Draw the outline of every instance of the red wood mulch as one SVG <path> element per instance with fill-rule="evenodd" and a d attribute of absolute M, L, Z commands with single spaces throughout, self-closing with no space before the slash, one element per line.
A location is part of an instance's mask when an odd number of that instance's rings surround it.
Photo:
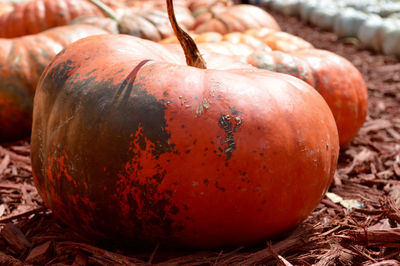
<path fill-rule="evenodd" d="M 366 122 L 351 146 L 341 152 L 338 170 L 330 190 L 331 194 L 323 200 L 307 220 L 285 239 L 276 242 L 261 244 L 255 247 L 241 247 L 235 250 L 193 251 L 166 251 L 161 248 L 148 252 L 110 248 L 99 248 L 56 222 L 50 211 L 43 207 L 33 183 L 29 158 L 29 145 L 26 141 L 0 146 L 0 228 L 0 265 L 24 265 L 29 264 L 46 265 L 141 265 L 155 263 L 167 265 L 215 265 L 238 264 L 244 265 L 259 264 L 276 265 L 278 262 L 285 265 L 298 264 L 307 265 L 311 264 L 324 265 L 340 264 L 399 265 L 400 255 L 400 79 L 400 62 L 396 59 L 362 50 L 354 39 L 338 40 L 333 33 L 322 32 L 301 23 L 295 18 L 286 18 L 278 14 L 274 14 L 284 30 L 302 37 L 311 42 L 317 47 L 335 52 L 347 58 L 361 70 L 368 85 L 369 93 L 369 115 Z"/>

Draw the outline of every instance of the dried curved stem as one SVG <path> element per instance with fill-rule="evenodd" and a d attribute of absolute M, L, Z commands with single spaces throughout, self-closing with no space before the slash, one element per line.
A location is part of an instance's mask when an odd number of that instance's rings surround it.
<path fill-rule="evenodd" d="M 178 40 L 184 51 L 187 65 L 203 69 L 206 69 L 206 64 L 199 51 L 194 41 L 184 30 L 180 28 L 176 20 L 173 5 L 173 0 L 167 0 L 167 7 L 169 19 L 172 27 Z"/>

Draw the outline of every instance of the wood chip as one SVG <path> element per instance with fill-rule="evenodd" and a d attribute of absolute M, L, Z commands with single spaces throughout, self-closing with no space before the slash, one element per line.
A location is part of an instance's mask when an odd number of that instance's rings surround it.
<path fill-rule="evenodd" d="M 7 223 L 0 232 L 0 236 L 12 247 L 18 252 L 23 252 L 27 249 L 31 247 L 31 243 L 27 240 L 25 236 L 19 228 L 15 225 L 11 223 Z"/>
<path fill-rule="evenodd" d="M 54 253 L 54 245 L 52 241 L 48 241 L 46 242 L 33 248 L 25 260 L 26 263 L 41 265 L 43 265 L 53 257 Z"/>

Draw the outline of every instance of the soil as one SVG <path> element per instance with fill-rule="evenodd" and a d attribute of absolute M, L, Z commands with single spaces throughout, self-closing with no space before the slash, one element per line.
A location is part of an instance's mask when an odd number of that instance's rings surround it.
<path fill-rule="evenodd" d="M 304 265 L 346 265 L 353 264 L 376 265 L 400 265 L 400 74 L 400 61 L 396 58 L 382 55 L 363 49 L 355 39 L 338 39 L 333 33 L 325 32 L 304 24 L 294 16 L 289 18 L 272 12 L 284 31 L 295 34 L 314 44 L 315 47 L 332 51 L 350 60 L 362 73 L 367 83 L 369 95 L 368 117 L 360 132 L 349 147 L 341 151 L 338 168 L 328 194 L 309 217 L 298 228 L 285 238 L 251 247 L 240 247 L 228 250 L 176 251 L 166 250 L 156 247 L 151 251 L 144 252 L 95 244 L 70 231 L 67 227 L 57 222 L 50 211 L 44 207 L 34 186 L 31 170 L 29 154 L 29 140 L 3 144 L 0 149 L 0 265 L 146 265 L 150 264 L 171 265 L 226 265 L 230 264 L 251 265 L 299 264 Z"/>

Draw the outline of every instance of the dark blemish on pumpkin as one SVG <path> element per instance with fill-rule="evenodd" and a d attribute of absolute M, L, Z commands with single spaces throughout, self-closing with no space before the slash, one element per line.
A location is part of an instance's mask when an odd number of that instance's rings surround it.
<path fill-rule="evenodd" d="M 126 69 L 122 68 L 121 69 L 114 73 L 117 74 L 121 73 Z"/>
<path fill-rule="evenodd" d="M 179 213 L 179 208 L 175 207 L 177 206 L 172 206 L 171 208 L 171 212 L 174 216 L 175 215 Z"/>
<path fill-rule="evenodd" d="M 85 74 L 86 77 L 88 77 L 93 74 L 93 73 L 97 71 L 97 68 L 94 69 Z"/>
<path fill-rule="evenodd" d="M 215 186 L 216 188 L 223 192 L 225 192 L 225 188 L 220 186 L 219 187 L 218 181 L 216 181 Z"/>
<path fill-rule="evenodd" d="M 326 150 L 330 149 L 329 148 L 329 145 L 327 143 L 326 145 Z"/>
<path fill-rule="evenodd" d="M 232 124 L 230 115 L 220 115 L 219 121 L 218 122 L 220 127 L 223 128 L 226 134 L 225 137 L 225 141 L 224 141 L 226 145 L 225 148 L 225 153 L 228 161 L 230 159 L 234 150 L 236 150 L 236 144 L 234 140 L 234 136 L 233 133 L 235 130 L 236 126 L 237 127 L 236 123 L 235 125 Z"/>
<path fill-rule="evenodd" d="M 230 111 L 231 109 L 231 114 L 233 115 L 237 115 L 241 113 L 242 112 L 240 112 L 237 110 L 236 109 L 234 106 L 229 107 Z"/>
<path fill-rule="evenodd" d="M 261 157 L 265 155 L 263 153 L 259 153 L 259 157 L 260 155 Z"/>
<path fill-rule="evenodd" d="M 201 166 L 205 166 L 206 165 L 203 161 L 201 164 Z"/>
<path fill-rule="evenodd" d="M 188 154 L 192 151 L 189 149 L 184 152 L 187 154 Z"/>
<path fill-rule="evenodd" d="M 217 99 L 221 99 L 223 97 L 221 95 L 217 95 L 216 97 Z"/>
<path fill-rule="evenodd" d="M 181 128 L 185 128 L 185 124 L 184 126 L 182 123 Z"/>
<path fill-rule="evenodd" d="M 204 150 L 204 151 L 208 151 L 208 147 L 207 146 Z"/>
<path fill-rule="evenodd" d="M 193 142 L 193 144 L 196 144 L 197 142 L 196 138 Z"/>
<path fill-rule="evenodd" d="M 169 95 L 167 91 L 164 91 L 163 94 L 164 97 L 167 97 Z"/>
<path fill-rule="evenodd" d="M 223 152 L 223 149 L 220 147 L 218 147 L 218 150 L 221 152 Z"/>
<path fill-rule="evenodd" d="M 173 121 L 175 119 L 171 118 L 170 117 L 169 121 Z"/>
<path fill-rule="evenodd" d="M 184 210 L 188 210 L 188 207 L 185 203 L 183 206 Z"/>
<path fill-rule="evenodd" d="M 265 204 L 267 201 L 264 199 L 262 202 L 262 204 Z"/>
<path fill-rule="evenodd" d="M 214 144 L 214 142 L 212 141 L 209 143 Z"/>
<path fill-rule="evenodd" d="M 51 69 L 50 75 L 54 84 L 57 88 L 62 88 L 67 80 L 71 75 L 71 73 L 74 69 L 74 65 L 72 61 L 68 59 L 64 62 L 59 63 L 58 65 L 52 68 Z"/>
<path fill-rule="evenodd" d="M 187 216 L 184 218 L 188 221 L 191 219 L 189 218 L 191 217 Z"/>
<path fill-rule="evenodd" d="M 180 225 L 177 227 L 178 232 L 179 231 L 180 232 L 184 230 L 184 226 Z"/>
<path fill-rule="evenodd" d="M 87 57 L 85 57 L 84 60 L 87 61 L 91 59 L 91 57 L 89 56 Z"/>
<path fill-rule="evenodd" d="M 208 179 L 204 179 L 203 182 L 206 186 L 207 185 L 209 184 L 209 180 Z"/>
<path fill-rule="evenodd" d="M 196 96 L 194 96 L 194 100 L 198 100 L 200 99 Z"/>

